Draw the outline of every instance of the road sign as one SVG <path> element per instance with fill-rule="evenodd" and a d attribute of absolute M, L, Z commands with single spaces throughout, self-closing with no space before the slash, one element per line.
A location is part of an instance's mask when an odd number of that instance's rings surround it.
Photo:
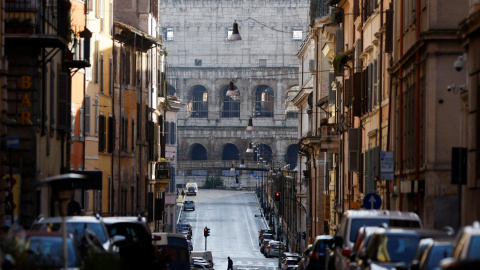
<path fill-rule="evenodd" d="M 393 180 L 394 178 L 394 156 L 392 151 L 384 151 L 380 152 L 380 179 L 383 180 Z"/>
<path fill-rule="evenodd" d="M 7 137 L 6 140 L 6 148 L 9 149 L 7 148 L 19 147 L 19 136 L 14 136 L 10 137 Z"/>
<path fill-rule="evenodd" d="M 381 203 L 382 203 L 381 199 L 379 195 L 375 193 L 368 193 L 364 198 L 363 203 L 365 208 L 368 209 L 380 209 Z"/>

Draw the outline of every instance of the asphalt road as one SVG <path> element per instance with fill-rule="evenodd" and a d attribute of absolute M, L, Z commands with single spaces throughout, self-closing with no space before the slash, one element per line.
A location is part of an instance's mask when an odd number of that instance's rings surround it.
<path fill-rule="evenodd" d="M 259 252 L 258 237 L 258 231 L 262 228 L 266 228 L 267 225 L 263 217 L 260 216 L 260 210 L 259 205 L 254 193 L 249 191 L 219 190 L 208 190 L 200 189 L 197 196 L 186 196 L 184 200 L 193 200 L 196 206 L 194 211 L 187 211 L 182 212 L 181 223 L 190 223 L 192 227 L 192 238 L 193 250 L 199 251 L 208 250 L 212 251 L 215 270 L 222 270 L 227 269 L 227 257 L 230 256 L 233 261 L 235 270 L 246 269 L 278 269 L 278 258 L 266 258 Z M 206 225 L 210 230 L 210 235 L 205 243 L 205 239 L 203 230 Z"/>

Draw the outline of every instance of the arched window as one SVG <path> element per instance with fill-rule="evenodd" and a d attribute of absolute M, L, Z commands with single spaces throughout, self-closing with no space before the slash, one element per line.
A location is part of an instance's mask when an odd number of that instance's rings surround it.
<path fill-rule="evenodd" d="M 259 86 L 258 86 L 255 92 L 254 111 L 255 116 L 258 117 L 273 117 L 274 107 L 274 92 L 272 88 L 266 85 L 261 85 Z"/>
<path fill-rule="evenodd" d="M 254 161 L 256 161 L 265 160 L 265 161 L 270 163 L 272 160 L 272 151 L 271 147 L 265 144 L 260 144 L 256 146 L 254 152 Z"/>
<path fill-rule="evenodd" d="M 236 91 L 236 95 L 234 96 L 226 96 L 227 90 L 228 92 L 229 85 L 225 85 L 227 86 L 224 86 L 221 93 L 224 95 L 222 95 L 223 101 L 221 107 L 221 117 L 224 118 L 231 118 L 240 117 L 240 102 L 239 97 L 240 93 L 235 85 L 234 84 L 234 88 Z"/>
<path fill-rule="evenodd" d="M 189 116 L 193 118 L 207 118 L 208 116 L 208 94 L 206 88 L 200 85 L 196 85 L 195 87 L 194 85 L 192 92 L 192 96 L 193 96 L 189 105 Z"/>
<path fill-rule="evenodd" d="M 200 144 L 197 144 L 193 145 L 191 153 L 191 160 L 207 160 L 207 152 L 204 146 Z"/>
<path fill-rule="evenodd" d="M 289 165 L 289 169 L 292 170 L 296 168 L 297 166 L 297 160 L 298 156 L 297 151 L 297 145 L 295 144 L 293 144 L 288 147 L 286 158 L 286 163 Z"/>
<path fill-rule="evenodd" d="M 239 151 L 237 147 L 233 144 L 227 143 L 224 147 L 222 155 L 222 160 L 239 160 Z"/>

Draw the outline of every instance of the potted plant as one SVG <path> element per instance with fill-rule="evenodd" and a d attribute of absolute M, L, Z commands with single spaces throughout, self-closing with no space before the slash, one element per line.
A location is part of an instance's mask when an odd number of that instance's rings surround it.
<path fill-rule="evenodd" d="M 340 53 L 335 56 L 333 60 L 333 65 L 335 73 L 336 74 L 341 74 L 342 72 L 342 67 L 346 66 L 348 61 L 351 61 L 351 57 L 353 53 L 353 50 L 351 49 L 344 52 L 345 53 Z"/>

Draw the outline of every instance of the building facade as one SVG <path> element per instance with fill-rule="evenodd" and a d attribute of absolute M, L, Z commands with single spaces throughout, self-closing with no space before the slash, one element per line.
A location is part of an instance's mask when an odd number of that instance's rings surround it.
<path fill-rule="evenodd" d="M 297 167 L 296 140 L 298 110 L 289 111 L 287 98 L 298 91 L 298 73 L 295 55 L 306 33 L 306 19 L 309 1 L 275 1 L 268 4 L 256 1 L 239 3 L 224 1 L 209 2 L 197 1 L 162 1 L 161 6 L 161 29 L 168 54 L 167 80 L 169 84 L 169 93 L 180 98 L 186 106 L 178 114 L 177 136 L 178 152 L 177 184 L 180 189 L 188 182 L 196 182 L 201 188 L 208 177 L 220 177 L 226 187 L 244 187 L 253 188 L 258 185 L 258 179 L 267 162 L 272 166 L 291 165 Z M 228 41 L 233 31 L 234 20 L 238 23 L 242 41 Z M 250 144 L 257 149 L 257 154 L 245 154 Z M 245 130 L 249 123 L 254 127 L 253 131 Z M 260 156 L 266 163 L 260 162 Z"/>

